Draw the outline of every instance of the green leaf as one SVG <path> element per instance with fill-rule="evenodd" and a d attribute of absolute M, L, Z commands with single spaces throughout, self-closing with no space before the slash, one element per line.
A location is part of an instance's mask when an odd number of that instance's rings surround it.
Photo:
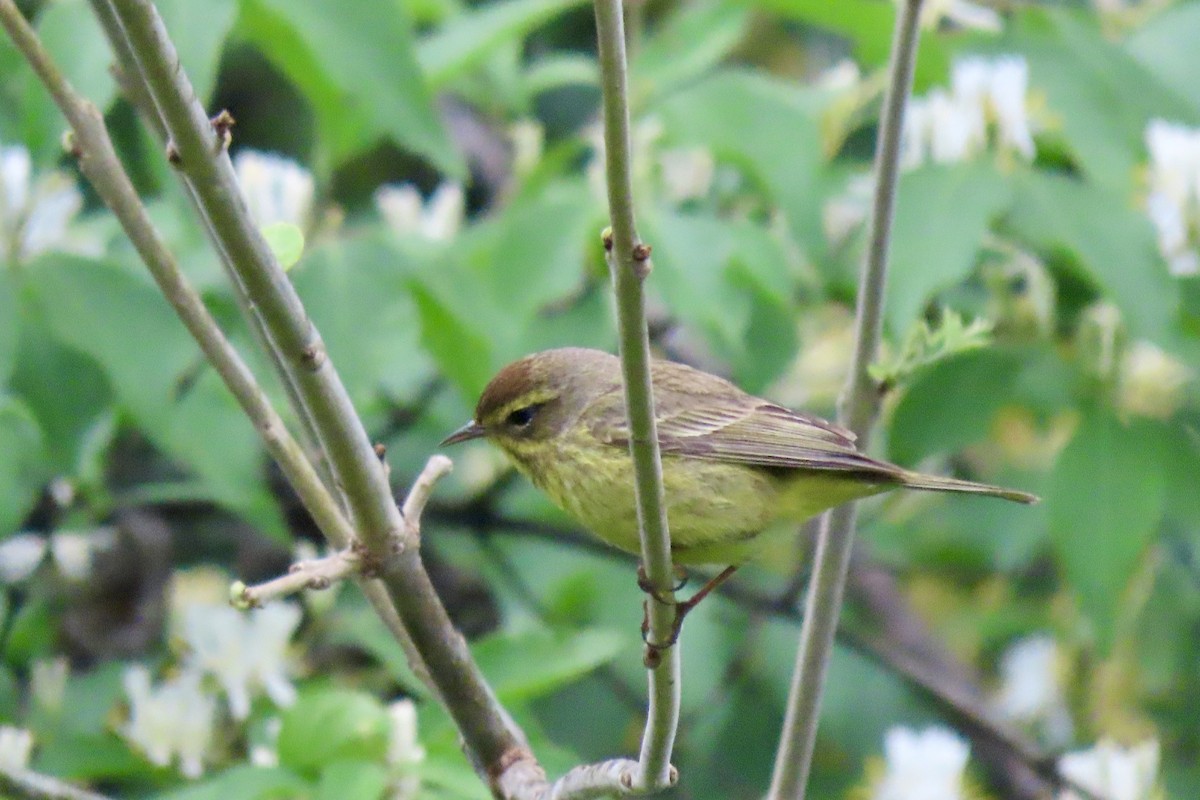
<path fill-rule="evenodd" d="M 552 20 L 567 10 L 583 4 L 584 0 L 497 0 L 474 8 L 450 20 L 434 33 L 419 41 L 417 53 L 418 60 L 432 88 L 437 89 L 479 65 L 499 46 L 522 40 L 534 29 Z"/>
<path fill-rule="evenodd" d="M 428 694 L 425 685 L 412 671 L 405 654 L 395 638 L 371 607 L 360 601 L 352 605 L 340 599 L 339 604 L 329 615 L 327 630 L 328 641 L 335 645 L 350 645 L 361 649 L 374 658 L 386 669 L 393 680 L 402 685 L 408 694 L 424 697 Z"/>
<path fill-rule="evenodd" d="M 1125 49 L 1161 81 L 1176 92 L 1179 97 L 1192 103 L 1191 111 L 1187 116 L 1194 120 L 1196 113 L 1200 113 L 1200 96 L 1196 91 L 1196 77 L 1200 72 L 1200 50 L 1193 45 L 1200 37 L 1200 3 L 1178 3 L 1162 10 L 1133 32 L 1125 43 Z"/>
<path fill-rule="evenodd" d="M 371 147 L 384 136 L 424 157 L 443 172 L 460 177 L 466 173 L 462 158 L 454 149 L 435 111 L 432 96 L 417 65 L 409 21 L 401 3 L 329 3 L 322 0 L 247 0 L 242 4 L 241 30 L 301 89 L 315 110 L 321 140 L 328 148 L 334 165 Z"/>
<path fill-rule="evenodd" d="M 81 468 L 80 459 L 87 447 L 97 422 L 110 415 L 112 399 L 103 374 L 93 359 L 59 343 L 46 323 L 27 308 L 22 308 L 16 370 L 12 378 L 12 389 L 23 398 L 41 428 L 48 459 L 53 470 L 63 475 L 75 475 Z M 71 375 L 71 392 L 62 391 L 63 375 Z"/>
<path fill-rule="evenodd" d="M 310 252 L 290 276 L 316 325 L 355 405 L 366 412 L 377 403 L 382 389 L 397 398 L 413 397 L 432 376 L 432 363 L 419 344 L 420 330 L 418 313 L 408 291 L 409 258 L 395 247 L 376 239 L 358 237 L 324 242 Z"/>
<path fill-rule="evenodd" d="M 365 693 L 339 689 L 322 689 L 302 694 L 295 704 L 284 713 L 277 745 L 281 765 L 307 775 L 316 775 L 327 765 L 346 759 L 382 760 L 387 748 L 390 732 L 390 720 L 386 711 L 376 699 Z"/>
<path fill-rule="evenodd" d="M 234 798 L 241 800 L 277 800 L 307 796 L 311 789 L 310 784 L 289 770 L 281 767 L 257 767 L 243 764 L 232 767 L 217 775 L 178 789 L 167 791 L 153 796 L 155 800 L 230 800 Z"/>
<path fill-rule="evenodd" d="M 824 240 L 820 218 L 821 204 L 814 202 L 821 165 L 820 115 L 827 101 L 825 94 L 779 81 L 756 72 L 725 70 L 706 78 L 664 100 L 654 111 L 663 121 L 671 144 L 701 145 L 712 151 L 718 160 L 727 161 L 746 171 L 781 208 L 797 238 L 815 248 Z"/>
<path fill-rule="evenodd" d="M 894 4 L 872 0 L 840 0 L 836 4 L 821 0 L 755 0 L 753 7 L 823 28 L 842 35 L 851 42 L 856 59 L 868 69 L 887 65 L 890 56 L 895 14 Z M 931 81 L 944 78 L 947 72 L 949 57 L 942 37 L 927 33 L 922 35 L 919 43 L 915 79 L 915 86 L 918 92 Z M 749 0 L 741 0 L 749 5 Z"/>
<path fill-rule="evenodd" d="M 0 394 L 0 538 L 8 535 L 23 522 L 37 500 L 42 484 L 47 480 L 49 471 L 40 429 L 28 407 L 17 398 Z"/>
<path fill-rule="evenodd" d="M 887 279 L 887 319 L 893 331 L 905 331 L 918 318 L 934 293 L 964 279 L 975 265 L 977 254 L 992 221 L 1010 203 L 1011 187 L 989 164 L 971 164 L 951 167 L 931 166 L 908 172 L 900 180 L 892 242 L 892 262 Z"/>
<path fill-rule="evenodd" d="M 284 222 L 278 222 L 264 226 L 261 230 L 263 237 L 283 269 L 287 271 L 298 262 L 304 251 L 305 239 L 302 230 L 295 224 Z"/>
<path fill-rule="evenodd" d="M 943 360 L 916 374 L 902 396 L 891 417 L 888 438 L 889 458 L 901 464 L 914 464 L 931 454 L 953 452 L 986 437 L 996 413 L 1013 399 L 1017 375 L 1023 365 L 1018 353 L 990 348 L 963 352 Z"/>
<path fill-rule="evenodd" d="M 1169 341 L 1179 299 L 1179 285 L 1172 280 L 1158 254 L 1155 235 L 1150 223 L 1141 212 L 1131 207 L 1125 194 L 1111 192 L 1058 175 L 1026 172 L 1017 181 L 1017 197 L 1007 223 L 1016 236 L 1047 252 L 1068 254 L 1068 265 L 1104 291 L 1104 295 L 1119 307 L 1132 334 L 1161 342 Z"/>
<path fill-rule="evenodd" d="M 388 771 L 382 765 L 362 760 L 342 760 L 328 764 L 322 769 L 313 800 L 376 800 L 382 797 L 390 782 Z"/>
<path fill-rule="evenodd" d="M 12 273 L 8 270 L 0 269 L 0 389 L 6 386 L 15 368 L 20 330 L 20 323 L 15 284 Z"/>
<path fill-rule="evenodd" d="M 622 636 L 616 632 L 608 630 L 554 631 L 539 627 L 521 632 L 504 631 L 489 636 L 473 646 L 472 650 L 482 670 L 488 676 L 501 702 L 512 703 L 545 695 L 558 688 L 579 679 L 599 666 L 615 658 L 622 650 Z"/>
<path fill-rule="evenodd" d="M 750 20 L 749 9 L 713 0 L 704 0 L 676 7 L 634 54 L 630 72 L 639 89 L 644 88 L 654 95 L 663 95 L 675 87 L 698 78 L 724 60 L 743 38 Z"/>
<path fill-rule="evenodd" d="M 1132 190 L 1137 167 L 1144 159 L 1144 130 L 1149 119 L 1156 116 L 1192 124 L 1198 120 L 1194 105 L 1187 105 L 1182 98 L 1195 95 L 1192 87 L 1185 96 L 1176 94 L 1125 50 L 1110 41 L 1099 28 L 1097 15 L 1079 9 L 1024 7 L 1015 17 L 1008 44 L 1025 55 L 1030 67 L 1030 84 L 1034 91 L 1045 91 L 1048 106 L 1062 122 L 1064 132 L 1088 179 L 1124 195 Z"/>
<path fill-rule="evenodd" d="M 1068 580 L 1079 599 L 1083 613 L 1092 619 L 1098 643 L 1105 651 L 1112 642 L 1113 629 L 1128 583 L 1156 532 L 1164 507 L 1165 483 L 1161 460 L 1161 440 L 1156 430 L 1140 424 L 1124 425 L 1106 410 L 1090 410 L 1055 465 L 1046 498 L 1051 539 Z"/>
<path fill-rule="evenodd" d="M 187 74 L 200 101 L 207 104 L 215 86 L 218 68 L 225 41 L 234 23 L 238 9 L 237 0 L 208 0 L 198 3 L 187 0 L 156 0 L 155 4 L 171 37 L 182 65 Z"/>
<path fill-rule="evenodd" d="M 519 328 L 534 322 L 534 313 L 541 307 L 577 289 L 582 283 L 585 244 L 590 241 L 599 248 L 599 236 L 588 237 L 594 203 L 583 181 L 552 183 L 534 196 L 518 198 L 498 219 L 488 223 L 488 231 L 474 231 L 479 240 L 474 247 L 470 240 L 464 243 L 465 261 L 478 275 L 472 285 L 499 309 L 503 309 L 511 327 Z"/>
<path fill-rule="evenodd" d="M 261 449 L 252 427 L 215 374 L 205 366 L 197 347 L 158 292 L 131 274 L 107 264 L 66 255 L 43 258 L 30 276 L 30 294 L 58 339 L 94 358 L 102 367 L 122 405 L 157 446 L 195 471 L 214 499 L 278 536 L 285 530 L 274 502 L 263 482 Z"/>
<path fill-rule="evenodd" d="M 419 313 L 421 325 L 421 342 L 437 363 L 441 372 L 457 386 L 465 397 L 474 398 L 481 393 L 497 365 L 492 358 L 499 348 L 494 339 L 511 340 L 513 323 L 491 305 L 483 293 L 469 290 L 474 283 L 474 275 L 457 263 L 447 260 L 437 267 L 421 270 L 415 274 L 410 285 Z"/>
<path fill-rule="evenodd" d="M 131 751 L 128 745 L 112 731 L 85 734 L 72 731 L 68 731 L 47 740 L 38 735 L 32 769 L 75 781 L 88 782 L 147 777 L 158 769 L 147 763 L 143 757 Z"/>

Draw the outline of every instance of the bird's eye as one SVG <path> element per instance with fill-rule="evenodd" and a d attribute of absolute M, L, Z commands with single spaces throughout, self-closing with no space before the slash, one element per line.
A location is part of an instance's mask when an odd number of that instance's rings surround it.
<path fill-rule="evenodd" d="M 532 421 L 535 413 L 539 406 L 535 404 L 514 410 L 507 415 L 506 420 L 507 425 L 518 428 L 526 428 Z"/>

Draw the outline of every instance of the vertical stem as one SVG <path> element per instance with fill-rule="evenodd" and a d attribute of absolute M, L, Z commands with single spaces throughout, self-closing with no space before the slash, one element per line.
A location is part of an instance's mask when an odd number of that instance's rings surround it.
<path fill-rule="evenodd" d="M 650 271 L 649 248 L 638 240 L 633 209 L 632 160 L 623 14 L 621 0 L 594 0 L 603 96 L 606 172 L 611 225 L 611 249 L 608 259 L 616 291 L 620 347 L 641 537 L 642 561 L 648 578 L 662 598 L 673 598 L 673 576 L 651 383 L 649 345 L 645 316 L 643 282 Z M 678 647 L 671 645 L 665 654 L 658 650 L 648 650 L 650 708 L 642 745 L 637 786 L 648 789 L 670 785 L 675 778 L 670 759 L 679 717 L 680 695 Z M 673 606 L 653 600 L 647 600 L 651 642 L 667 642 L 675 614 Z"/>
<path fill-rule="evenodd" d="M 857 434 L 863 447 L 878 410 L 878 394 L 868 372 L 880 340 L 889 244 L 899 170 L 899 152 L 905 106 L 911 87 L 918 40 L 921 0 L 905 0 L 899 6 L 894 35 L 890 79 L 884 105 L 876 157 L 876 183 L 868 249 L 860 281 L 857 308 L 856 344 L 851 369 L 839 407 L 839 421 Z M 842 601 L 853 542 L 857 510 L 853 503 L 833 509 L 822 519 L 786 716 L 767 800 L 802 800 L 805 795 L 816 737 L 821 695 Z"/>

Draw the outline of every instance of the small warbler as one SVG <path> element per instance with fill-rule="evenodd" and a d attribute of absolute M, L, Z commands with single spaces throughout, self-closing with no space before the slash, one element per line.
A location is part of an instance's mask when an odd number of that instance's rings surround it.
<path fill-rule="evenodd" d="M 763 547 L 763 532 L 779 519 L 800 522 L 836 505 L 899 487 L 994 496 L 1023 503 L 1037 502 L 1035 495 L 995 486 L 914 472 L 858 452 L 852 433 L 822 419 L 788 409 L 749 394 L 723 379 L 679 363 L 652 361 L 651 374 L 672 556 L 677 564 L 731 564 L 721 579 Z M 443 445 L 484 437 L 500 447 L 523 473 L 558 505 L 610 545 L 635 554 L 640 552 L 634 481 L 620 362 L 616 356 L 592 349 L 562 348 L 529 355 L 504 367 L 486 387 L 477 404 L 474 419 L 442 441 Z"/>

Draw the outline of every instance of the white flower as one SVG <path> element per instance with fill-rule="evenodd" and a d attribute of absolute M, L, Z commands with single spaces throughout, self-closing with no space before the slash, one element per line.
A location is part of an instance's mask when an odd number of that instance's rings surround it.
<path fill-rule="evenodd" d="M 1160 252 L 1168 262 L 1170 273 L 1179 277 L 1200 274 L 1200 264 L 1195 233 L 1200 224 L 1200 130 L 1155 119 L 1148 123 L 1145 133 L 1146 146 L 1150 156 L 1149 173 L 1149 192 L 1146 199 L 1146 211 L 1156 230 Z"/>
<path fill-rule="evenodd" d="M 33 573 L 43 560 L 47 547 L 46 539 L 38 535 L 17 533 L 0 543 L 0 580 L 7 584 L 15 584 L 23 581 Z"/>
<path fill-rule="evenodd" d="M 1027 160 L 1032 160 L 1035 154 L 1035 146 L 1033 141 L 1027 112 L 1028 76 L 1028 64 L 1022 56 L 1000 57 L 993 62 L 989 86 L 989 97 L 998 132 L 1000 147 L 1013 149 Z"/>
<path fill-rule="evenodd" d="M 389 185 L 379 187 L 374 194 L 375 205 L 389 226 L 397 233 L 403 235 L 419 235 L 430 241 L 443 242 L 453 239 L 461 228 L 465 214 L 465 194 L 462 186 L 457 183 L 447 182 L 440 185 L 427 200 L 423 201 L 417 188 L 411 184 Z"/>
<path fill-rule="evenodd" d="M 82 209 L 83 199 L 73 180 L 65 173 L 54 171 L 46 174 L 34 182 L 29 151 L 20 146 L 0 147 L 0 257 L 23 260 L 50 249 L 64 245 L 69 221 Z"/>
<path fill-rule="evenodd" d="M 990 60 L 979 57 L 966 57 L 955 62 L 952 68 L 950 92 L 935 88 L 923 99 L 913 97 L 907 110 L 902 138 L 901 167 L 910 169 L 923 164 L 927 156 L 935 163 L 954 163 L 970 159 L 988 148 L 989 123 L 995 128 L 996 150 L 1015 152 L 1030 161 L 1036 153 L 1027 113 L 1028 65 L 1022 56 L 1003 56 Z"/>
<path fill-rule="evenodd" d="M 1018 642 L 1006 651 L 1000 662 L 1001 686 L 995 701 L 999 710 L 1006 718 L 1038 727 L 1048 743 L 1059 745 L 1071 740 L 1072 724 L 1063 693 L 1060 675 L 1058 646 L 1052 637 L 1042 635 L 1029 637 Z"/>
<path fill-rule="evenodd" d="M 944 19 L 962 28 L 990 32 L 999 32 L 1002 28 L 1001 16 L 993 9 L 963 0 L 931 0 L 922 11 L 922 24 L 929 28 L 934 28 Z"/>
<path fill-rule="evenodd" d="M 28 769 L 33 742 L 33 736 L 30 731 L 5 725 L 0 727 L 0 772 L 11 774 Z"/>
<path fill-rule="evenodd" d="M 50 539 L 50 550 L 56 567 L 61 575 L 69 580 L 79 582 L 87 578 L 91 572 L 94 553 L 109 547 L 116 539 L 116 529 L 110 526 L 105 526 L 86 531 L 66 531 L 55 533 Z"/>
<path fill-rule="evenodd" d="M 929 728 L 919 733 L 909 729 L 897 727 L 889 730 L 885 736 L 886 774 L 871 795 L 872 800 L 959 800 L 963 797 L 962 779 L 969 755 L 969 745 L 954 733 L 942 728 Z"/>
<path fill-rule="evenodd" d="M 419 744 L 417 730 L 417 712 L 415 704 L 409 699 L 403 698 L 391 704 L 388 709 L 392 724 L 387 755 L 387 762 L 401 774 L 392 784 L 389 800 L 407 800 L 418 797 L 420 787 L 420 776 L 413 774 L 412 767 L 424 760 L 426 752 Z"/>
<path fill-rule="evenodd" d="M 1127 749 L 1109 740 L 1101 740 L 1093 749 L 1065 754 L 1059 761 L 1059 773 L 1076 783 L 1082 788 L 1105 800 L 1151 800 L 1156 797 L 1155 785 L 1159 764 L 1159 743 L 1152 739 Z M 1077 792 L 1067 790 L 1059 793 L 1059 800 L 1082 800 Z"/>
<path fill-rule="evenodd" d="M 61 710 L 64 702 L 67 681 L 70 673 L 69 662 L 67 658 L 60 656 L 50 659 L 39 659 L 32 664 L 30 683 L 32 697 L 38 706 L 48 711 L 56 713 Z"/>
<path fill-rule="evenodd" d="M 544 151 L 545 130 L 543 125 L 535 119 L 522 119 L 512 124 L 508 131 L 508 137 L 512 147 L 512 168 L 515 175 L 521 176 L 529 174 L 537 165 L 540 161 Z"/>
<path fill-rule="evenodd" d="M 295 604 L 271 603 L 243 614 L 228 606 L 192 605 L 183 610 L 183 635 L 190 649 L 186 663 L 194 671 L 214 675 L 227 695 L 231 715 L 239 721 L 249 715 L 252 690 L 260 688 L 279 706 L 286 706 L 295 701 L 296 691 L 287 676 L 287 645 L 301 618 L 301 611 Z"/>
<path fill-rule="evenodd" d="M 697 147 L 676 148 L 664 151 L 659 156 L 659 164 L 662 184 L 667 199 L 677 205 L 690 200 L 704 198 L 709 192 L 713 182 L 716 164 L 714 157 L 707 148 Z"/>
<path fill-rule="evenodd" d="M 1152 418 L 1166 419 L 1172 416 L 1185 401 L 1185 389 L 1194 377 L 1194 373 L 1184 363 L 1168 354 L 1156 345 L 1146 340 L 1136 340 L 1126 350 L 1122 359 L 1117 403 L 1123 411 Z"/>
<path fill-rule="evenodd" d="M 187 671 L 152 688 L 149 673 L 141 664 L 128 667 L 124 675 L 125 689 L 130 702 L 130 718 L 121 733 L 154 764 L 166 768 L 177 756 L 181 773 L 190 778 L 197 778 L 203 771 L 204 760 L 212 742 L 216 706 L 214 698 L 204 693 L 200 687 L 201 675 L 192 671 Z"/>
<path fill-rule="evenodd" d="M 278 223 L 287 223 L 304 228 L 312 211 L 315 189 L 312 174 L 294 161 L 274 154 L 242 149 L 233 158 L 233 164 L 242 193 L 251 214 L 259 226 L 263 227 Z"/>
<path fill-rule="evenodd" d="M 279 759 L 277 745 L 279 734 L 282 728 L 282 720 L 277 717 L 273 717 L 266 721 L 263 732 L 264 736 L 263 740 L 255 742 L 250 746 L 249 759 L 254 766 L 263 767 L 274 767 L 279 765 Z"/>
<path fill-rule="evenodd" d="M 827 202 L 823 210 L 822 220 L 824 233 L 828 241 L 835 246 L 842 244 L 859 228 L 866 219 L 870 211 L 875 188 L 874 176 L 870 173 L 862 173 L 852 177 L 848 180 L 842 193 L 835 196 Z"/>

